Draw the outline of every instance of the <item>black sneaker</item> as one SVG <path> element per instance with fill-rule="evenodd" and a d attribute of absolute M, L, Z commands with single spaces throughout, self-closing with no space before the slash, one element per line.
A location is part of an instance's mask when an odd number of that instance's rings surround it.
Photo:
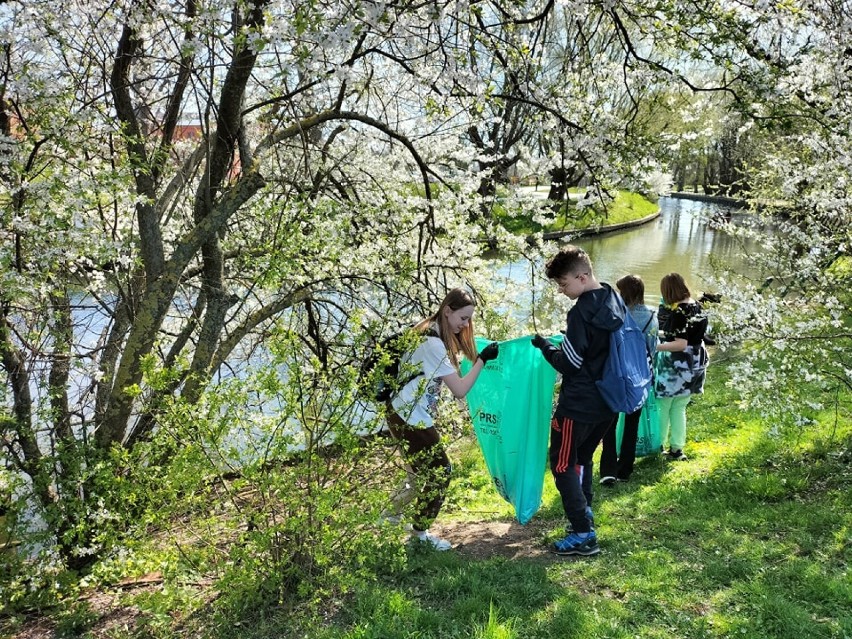
<path fill-rule="evenodd" d="M 600 551 L 594 530 L 587 533 L 578 533 L 572 532 L 562 539 L 553 543 L 553 552 L 562 556 L 576 555 L 583 556 L 590 556 L 598 554 Z"/>
<path fill-rule="evenodd" d="M 684 454 L 682 450 L 678 449 L 679 450 L 669 450 L 668 455 L 669 459 L 673 461 L 687 461 L 688 459 L 686 455 Z"/>
<path fill-rule="evenodd" d="M 613 485 L 616 483 L 616 477 L 612 476 L 605 476 L 601 478 L 599 483 L 602 485 L 608 486 Z"/>

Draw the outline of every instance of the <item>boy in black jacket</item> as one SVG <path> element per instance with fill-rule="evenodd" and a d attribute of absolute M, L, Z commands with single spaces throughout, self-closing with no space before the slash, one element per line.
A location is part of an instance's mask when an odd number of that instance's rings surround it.
<path fill-rule="evenodd" d="M 553 550 L 560 555 L 596 555 L 599 551 L 596 534 L 592 526 L 592 455 L 608 428 L 614 427 L 617 418 L 600 394 L 595 382 L 600 379 L 609 353 L 610 334 L 622 325 L 624 318 L 617 300 L 617 295 L 609 285 L 596 281 L 588 254 L 580 248 L 568 245 L 546 263 L 546 275 L 558 285 L 560 292 L 576 302 L 567 315 L 567 326 L 561 347 L 556 347 L 540 335 L 532 337 L 532 344 L 541 350 L 545 358 L 563 376 L 557 404 L 551 423 L 550 452 L 550 468 L 572 530 L 565 538 L 555 542 Z"/>

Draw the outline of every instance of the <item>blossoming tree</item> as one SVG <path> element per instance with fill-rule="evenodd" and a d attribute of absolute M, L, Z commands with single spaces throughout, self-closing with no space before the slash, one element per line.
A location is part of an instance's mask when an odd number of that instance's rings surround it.
<path fill-rule="evenodd" d="M 782 199 L 799 212 L 788 221 L 798 247 L 778 275 L 815 303 L 805 322 L 783 319 L 779 298 L 753 288 L 741 296 L 761 325 L 730 309 L 740 337 L 758 337 L 788 348 L 809 336 L 827 336 L 833 350 L 801 349 L 802 362 L 819 355 L 832 362 L 828 375 L 849 384 L 849 363 L 838 350 L 849 275 L 840 258 L 849 250 L 849 24 L 826 7 L 706 6 L 702 3 L 562 2 L 400 3 L 259 0 L 67 1 L 0 2 L 0 183 L 3 221 L 0 281 L 0 346 L 3 380 L 3 459 L 31 492 L 66 563 L 85 566 L 99 506 L 91 475 L 106 456 L 150 440 L 169 401 L 197 404 L 217 380 L 251 359 L 275 325 L 292 329 L 314 369 L 334 373 L 353 361 L 354 320 L 426 313 L 449 285 L 467 282 L 486 300 L 513 300 L 515 291 L 496 287 L 480 256 L 483 241 L 534 256 L 524 238 L 514 238 L 480 213 L 503 169 L 516 160 L 534 164 L 550 154 L 553 168 L 577 167 L 603 189 L 653 166 L 655 151 L 643 125 L 649 97 L 673 87 L 722 92 L 756 124 L 778 123 L 777 144 L 750 177 L 756 198 Z M 688 68 L 685 57 L 703 62 Z"/>

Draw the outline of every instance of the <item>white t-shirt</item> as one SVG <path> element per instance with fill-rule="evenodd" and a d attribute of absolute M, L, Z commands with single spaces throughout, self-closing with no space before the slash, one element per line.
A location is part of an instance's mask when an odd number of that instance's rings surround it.
<path fill-rule="evenodd" d="M 433 426 L 442 384 L 442 377 L 457 372 L 450 360 L 445 346 L 440 337 L 426 336 L 423 342 L 412 352 L 401 359 L 401 370 L 408 366 L 421 365 L 422 374 L 408 382 L 391 401 L 394 410 L 407 424 L 419 428 L 427 428 Z"/>

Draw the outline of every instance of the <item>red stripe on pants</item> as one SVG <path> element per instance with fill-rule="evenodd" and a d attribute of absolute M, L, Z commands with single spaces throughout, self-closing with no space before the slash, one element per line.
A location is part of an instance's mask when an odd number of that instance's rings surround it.
<path fill-rule="evenodd" d="M 572 441 L 573 437 L 573 420 L 568 418 L 563 418 L 562 423 L 562 437 L 556 465 L 555 472 L 562 473 L 566 472 L 569 466 Z"/>

